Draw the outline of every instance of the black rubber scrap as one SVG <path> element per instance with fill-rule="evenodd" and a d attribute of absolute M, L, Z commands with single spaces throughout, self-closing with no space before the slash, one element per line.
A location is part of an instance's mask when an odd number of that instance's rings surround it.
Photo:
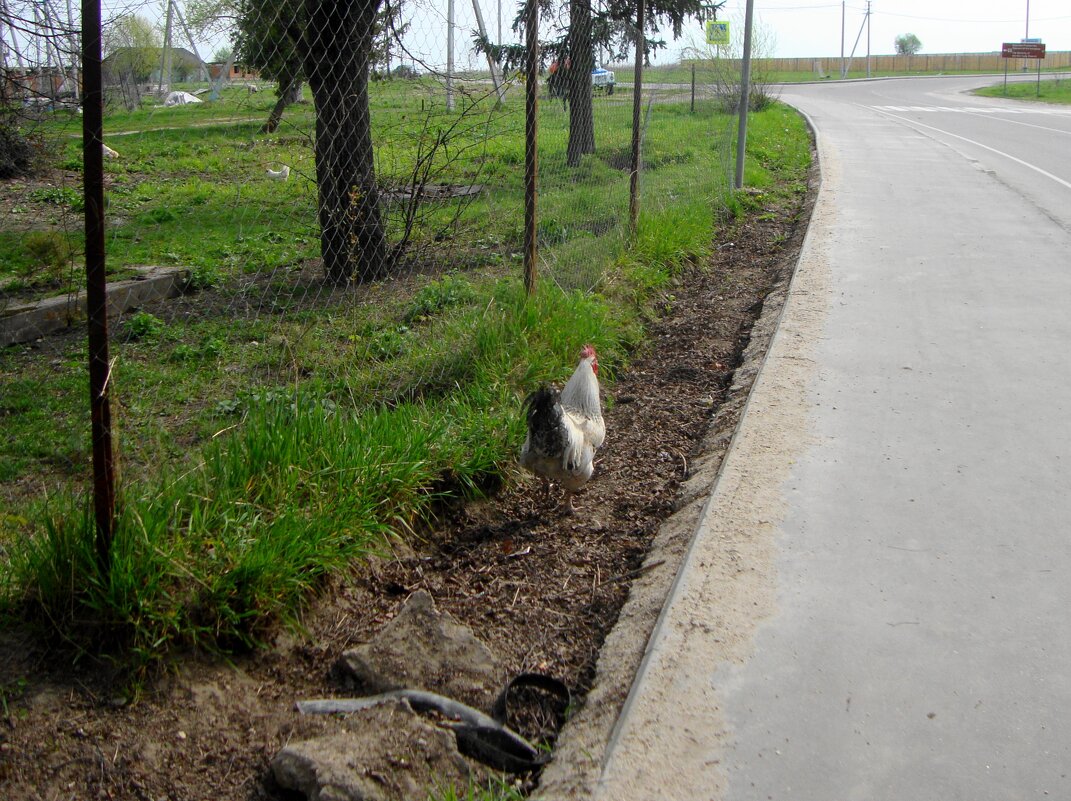
<path fill-rule="evenodd" d="M 369 708 L 388 701 L 402 699 L 408 702 L 412 710 L 423 713 L 435 712 L 448 720 L 443 724 L 454 732 L 460 752 L 497 770 L 512 773 L 523 773 L 537 769 L 549 761 L 552 755 L 541 751 L 505 725 L 509 692 L 520 687 L 537 687 L 563 699 L 565 706 L 569 703 L 569 691 L 561 681 L 539 674 L 521 674 L 508 684 L 494 704 L 492 717 L 462 703 L 438 694 L 421 690 L 401 689 L 362 698 L 323 699 L 297 702 L 295 706 L 303 714 L 349 713 Z"/>

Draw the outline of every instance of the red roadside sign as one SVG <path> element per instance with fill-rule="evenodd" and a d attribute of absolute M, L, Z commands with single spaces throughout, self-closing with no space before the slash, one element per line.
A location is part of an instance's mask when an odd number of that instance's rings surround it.
<path fill-rule="evenodd" d="M 1044 59 L 1046 52 L 1046 45 L 1043 43 L 1002 43 L 1002 58 Z"/>

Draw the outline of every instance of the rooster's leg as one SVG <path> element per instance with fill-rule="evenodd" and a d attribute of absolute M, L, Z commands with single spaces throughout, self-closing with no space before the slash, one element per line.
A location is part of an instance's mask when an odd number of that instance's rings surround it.
<path fill-rule="evenodd" d="M 567 515 L 573 515 L 576 511 L 573 500 L 576 493 L 566 488 L 561 508 L 562 512 Z"/>

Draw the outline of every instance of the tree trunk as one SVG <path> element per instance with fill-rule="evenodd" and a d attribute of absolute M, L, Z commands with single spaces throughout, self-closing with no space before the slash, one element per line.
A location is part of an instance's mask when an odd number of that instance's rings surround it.
<path fill-rule="evenodd" d="M 594 57 L 592 45 L 592 24 L 590 0 L 570 0 L 569 67 L 566 77 L 570 119 L 567 149 L 567 164 L 573 167 L 578 166 L 583 155 L 595 152 L 593 112 L 593 95 L 591 74 L 594 67 Z"/>
<path fill-rule="evenodd" d="M 307 77 L 316 108 L 315 160 L 318 185 L 318 213 L 321 230 L 321 251 L 326 279 L 336 284 L 377 279 L 386 273 L 388 249 L 374 167 L 368 93 L 369 67 L 376 13 L 381 0 L 310 0 L 304 51 Z"/>
<path fill-rule="evenodd" d="M 269 117 L 261 129 L 260 133 L 273 133 L 277 129 L 286 108 L 293 103 L 300 102 L 302 82 L 299 78 L 292 76 L 280 76 L 279 83 L 279 93 L 277 101 L 270 113 Z"/>

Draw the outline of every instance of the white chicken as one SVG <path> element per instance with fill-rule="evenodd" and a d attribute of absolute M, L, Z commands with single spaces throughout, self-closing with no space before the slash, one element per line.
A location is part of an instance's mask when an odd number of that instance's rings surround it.
<path fill-rule="evenodd" d="M 290 169 L 289 165 L 283 164 L 281 169 L 275 170 L 268 168 L 266 171 L 269 178 L 279 181 L 286 181 L 288 178 L 290 173 Z"/>
<path fill-rule="evenodd" d="M 593 475 L 595 454 L 605 439 L 605 425 L 602 414 L 599 386 L 597 378 L 598 364 L 595 348 L 585 344 L 580 353 L 580 363 L 561 391 L 552 386 L 543 387 L 529 395 L 525 401 L 528 434 L 520 455 L 520 464 L 545 480 L 558 483 L 565 489 L 565 511 L 573 512 L 573 495 L 586 484 Z"/>

